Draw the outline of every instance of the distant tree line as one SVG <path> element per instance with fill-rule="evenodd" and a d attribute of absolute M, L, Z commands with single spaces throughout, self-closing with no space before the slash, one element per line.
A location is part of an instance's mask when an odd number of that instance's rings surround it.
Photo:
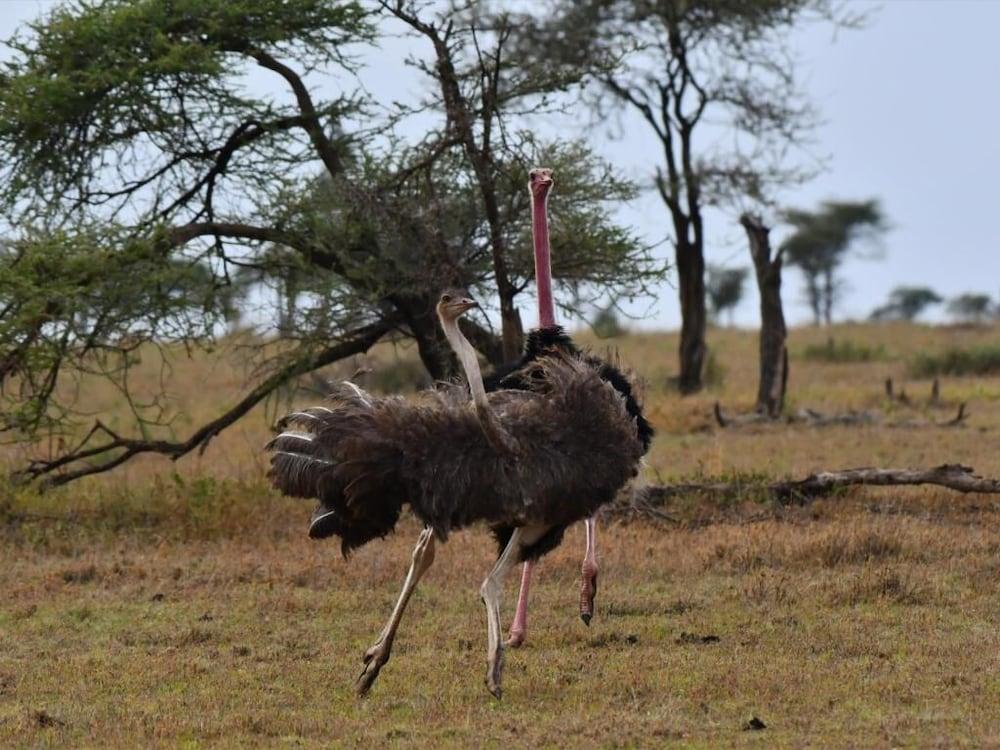
<path fill-rule="evenodd" d="M 873 311 L 869 317 L 873 320 L 896 320 L 913 321 L 929 308 L 944 303 L 946 300 L 929 287 L 919 286 L 900 286 L 891 291 L 887 302 Z M 953 319 L 964 323 L 982 324 L 991 319 L 1000 317 L 1000 299 L 996 303 L 989 294 L 975 293 L 964 293 L 948 300 L 947 310 Z"/>

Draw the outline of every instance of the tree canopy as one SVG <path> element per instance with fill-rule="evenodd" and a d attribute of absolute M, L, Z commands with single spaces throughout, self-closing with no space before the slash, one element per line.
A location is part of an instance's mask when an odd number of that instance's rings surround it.
<path fill-rule="evenodd" d="M 902 320 L 911 321 L 915 319 L 928 307 L 942 303 L 945 300 L 930 288 L 921 286 L 900 286 L 892 290 L 886 303 L 873 311 L 870 317 L 874 320 Z"/>
<path fill-rule="evenodd" d="M 501 19 L 484 27 L 473 4 L 434 11 L 415 1 L 371 4 L 322 0 L 82 0 L 58 6 L 7 42 L 14 55 L 0 67 L 0 212 L 9 238 L 0 254 L 0 384 L 18 383 L 3 390 L 6 438 L 30 444 L 42 429 L 87 438 L 58 455 L 33 459 L 21 475 L 61 482 L 116 466 L 137 453 L 153 451 L 176 457 L 197 448 L 293 378 L 366 349 L 385 336 L 412 337 L 431 376 L 446 377 L 452 365 L 432 311 L 441 287 L 461 283 L 502 314 L 503 336 L 494 335 L 487 317 L 470 322 L 469 336 L 488 359 L 499 363 L 521 344 L 516 299 L 533 282 L 526 170 L 539 162 L 556 168 L 560 210 L 553 212 L 554 275 L 561 305 L 579 311 L 607 293 L 639 295 L 665 271 L 629 229 L 614 223 L 611 210 L 636 189 L 581 143 L 539 140 L 518 118 L 547 108 L 546 92 L 563 90 L 573 77 L 519 62 L 510 52 L 511 32 Z M 175 437 L 163 394 L 135 400 L 127 373 L 141 351 L 216 346 L 240 298 L 264 299 L 243 322 L 255 328 L 259 345 L 248 351 L 257 377 L 237 400 L 185 438 Z M 359 55 L 390 22 L 422 42 L 413 63 L 429 75 L 430 93 L 422 111 L 431 123 L 422 138 L 401 140 L 394 125 L 415 112 L 404 105 L 373 107 L 363 86 Z M 91 418 L 61 382 L 94 371 L 114 382 L 132 408 L 133 423 L 113 430 Z M 277 88 L 269 92 L 248 84 L 249 71 L 271 76 Z"/>

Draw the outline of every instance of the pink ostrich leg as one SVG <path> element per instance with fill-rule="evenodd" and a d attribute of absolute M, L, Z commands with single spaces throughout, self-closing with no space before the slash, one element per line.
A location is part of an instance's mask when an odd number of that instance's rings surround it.
<path fill-rule="evenodd" d="M 582 567 L 580 613 L 584 623 L 588 625 L 594 613 L 594 599 L 596 595 L 598 568 L 596 556 L 596 515 L 585 520 L 586 538 L 586 549 Z"/>

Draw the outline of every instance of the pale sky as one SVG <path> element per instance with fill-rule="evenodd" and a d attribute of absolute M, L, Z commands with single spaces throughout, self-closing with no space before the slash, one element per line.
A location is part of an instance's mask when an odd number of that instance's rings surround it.
<path fill-rule="evenodd" d="M 1000 88 L 1000 45 L 995 42 L 1000 16 L 999 0 L 886 0 L 879 4 L 855 1 L 849 7 L 872 11 L 866 29 L 833 33 L 828 25 L 802 29 L 792 39 L 801 61 L 799 75 L 825 121 L 816 133 L 816 152 L 828 156 L 828 168 L 810 183 L 780 197 L 784 205 L 810 208 L 823 199 L 880 199 L 893 228 L 884 241 L 880 260 L 852 259 L 844 269 L 849 286 L 836 317 L 864 318 L 897 285 L 928 285 L 947 297 L 971 290 L 1000 297 L 1000 231 L 996 214 L 1000 168 Z M 605 132 L 573 130 L 582 117 L 548 124 L 591 139 L 596 149 L 636 179 L 648 178 L 646 156 L 656 150 L 640 122 L 625 120 L 625 140 L 610 141 Z M 420 93 L 425 81 L 398 63 L 412 42 L 388 39 L 360 77 L 374 94 L 406 100 Z M 709 262 L 750 266 L 743 235 L 732 217 L 711 213 Z M 620 216 L 652 241 L 668 232 L 668 218 L 658 198 L 651 194 L 622 209 Z M 677 327 L 680 318 L 673 281 L 663 287 L 659 298 L 630 308 L 650 316 L 641 327 Z M 52 6 L 54 0 L 0 0 L 0 38 L 8 38 L 18 25 Z M 792 323 L 808 321 L 798 272 L 789 269 L 785 277 L 786 314 Z M 736 314 L 737 324 L 751 326 L 757 323 L 757 298 L 751 281 L 748 296 Z M 943 306 L 927 319 L 944 319 Z M 783 230 L 778 226 L 772 236 L 779 241 Z"/>

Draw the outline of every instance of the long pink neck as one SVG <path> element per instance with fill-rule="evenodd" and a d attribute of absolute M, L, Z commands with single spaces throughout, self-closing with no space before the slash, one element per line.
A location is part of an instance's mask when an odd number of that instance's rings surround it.
<path fill-rule="evenodd" d="M 532 194 L 532 231 L 533 237 L 536 281 L 538 297 L 539 327 L 550 327 L 556 325 L 552 292 L 552 281 L 549 236 L 547 213 L 547 192 L 543 195 Z"/>

